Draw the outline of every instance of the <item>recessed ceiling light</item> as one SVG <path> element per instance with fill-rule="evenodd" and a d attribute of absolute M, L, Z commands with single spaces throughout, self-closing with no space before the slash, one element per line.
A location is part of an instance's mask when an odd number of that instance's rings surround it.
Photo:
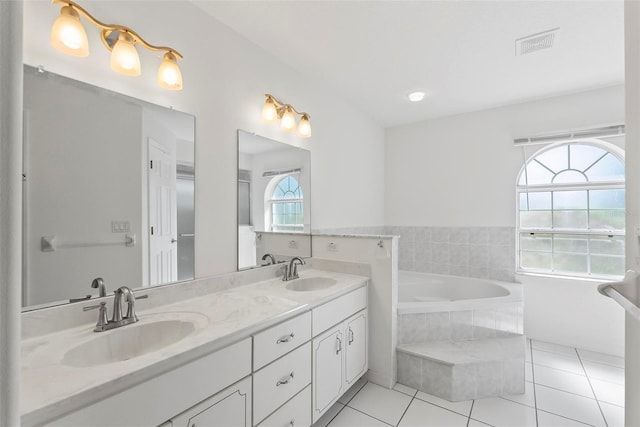
<path fill-rule="evenodd" d="M 412 102 L 418 102 L 423 100 L 425 96 L 425 92 L 421 91 L 416 91 L 412 92 L 407 95 L 408 99 Z"/>

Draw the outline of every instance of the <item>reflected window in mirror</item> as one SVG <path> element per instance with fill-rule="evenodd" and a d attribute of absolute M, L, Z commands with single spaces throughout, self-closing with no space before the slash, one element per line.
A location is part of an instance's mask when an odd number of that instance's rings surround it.
<path fill-rule="evenodd" d="M 304 231 L 303 198 L 303 192 L 297 179 L 292 174 L 284 177 L 275 177 L 271 180 L 275 183 L 275 187 L 272 191 L 265 210 L 270 213 L 270 221 L 265 227 L 271 231 L 292 232 L 300 232 Z"/>

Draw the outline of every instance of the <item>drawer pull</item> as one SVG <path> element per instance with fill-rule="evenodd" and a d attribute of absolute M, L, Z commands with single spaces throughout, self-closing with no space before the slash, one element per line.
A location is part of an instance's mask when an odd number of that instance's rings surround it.
<path fill-rule="evenodd" d="M 354 335 L 353 331 L 349 326 L 349 339 L 348 344 L 351 345 L 354 341 Z"/>
<path fill-rule="evenodd" d="M 284 336 L 280 338 L 276 341 L 277 344 L 290 342 L 294 337 L 294 333 L 293 332 L 288 335 Z"/>
<path fill-rule="evenodd" d="M 336 355 L 338 355 L 342 349 L 342 342 L 340 338 L 338 337 L 336 337 Z"/>
<path fill-rule="evenodd" d="M 294 377 L 294 372 L 292 371 L 288 376 L 281 379 L 277 381 L 276 386 L 284 385 L 289 383 Z"/>

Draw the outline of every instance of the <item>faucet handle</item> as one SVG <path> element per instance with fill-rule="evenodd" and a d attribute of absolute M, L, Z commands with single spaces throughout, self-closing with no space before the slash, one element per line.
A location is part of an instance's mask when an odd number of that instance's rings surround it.
<path fill-rule="evenodd" d="M 288 281 L 289 279 L 289 266 L 286 264 L 282 266 L 282 273 L 283 271 L 282 281 Z"/>
<path fill-rule="evenodd" d="M 106 302 L 102 302 L 98 305 L 83 307 L 83 311 L 87 311 L 99 308 L 99 313 L 98 320 L 94 329 L 94 331 L 101 332 L 99 331 L 104 331 L 106 326 L 109 322 L 107 314 Z"/>

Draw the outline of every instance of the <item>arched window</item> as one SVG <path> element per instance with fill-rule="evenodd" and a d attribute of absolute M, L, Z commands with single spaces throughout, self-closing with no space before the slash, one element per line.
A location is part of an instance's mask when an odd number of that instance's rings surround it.
<path fill-rule="evenodd" d="M 622 151 L 614 146 L 599 140 L 586 140 L 555 145 L 540 150 L 526 162 L 520 173 L 517 186 L 518 200 L 518 266 L 520 271 L 585 277 L 623 276 L 625 268 L 624 240 L 625 220 L 625 198 L 624 163 Z"/>
<path fill-rule="evenodd" d="M 271 195 L 267 202 L 269 209 L 270 224 L 268 224 L 268 230 L 273 231 L 289 232 L 292 231 L 304 231 L 303 198 L 303 192 L 297 179 L 292 175 L 287 175 L 279 180 L 275 186 Z"/>

